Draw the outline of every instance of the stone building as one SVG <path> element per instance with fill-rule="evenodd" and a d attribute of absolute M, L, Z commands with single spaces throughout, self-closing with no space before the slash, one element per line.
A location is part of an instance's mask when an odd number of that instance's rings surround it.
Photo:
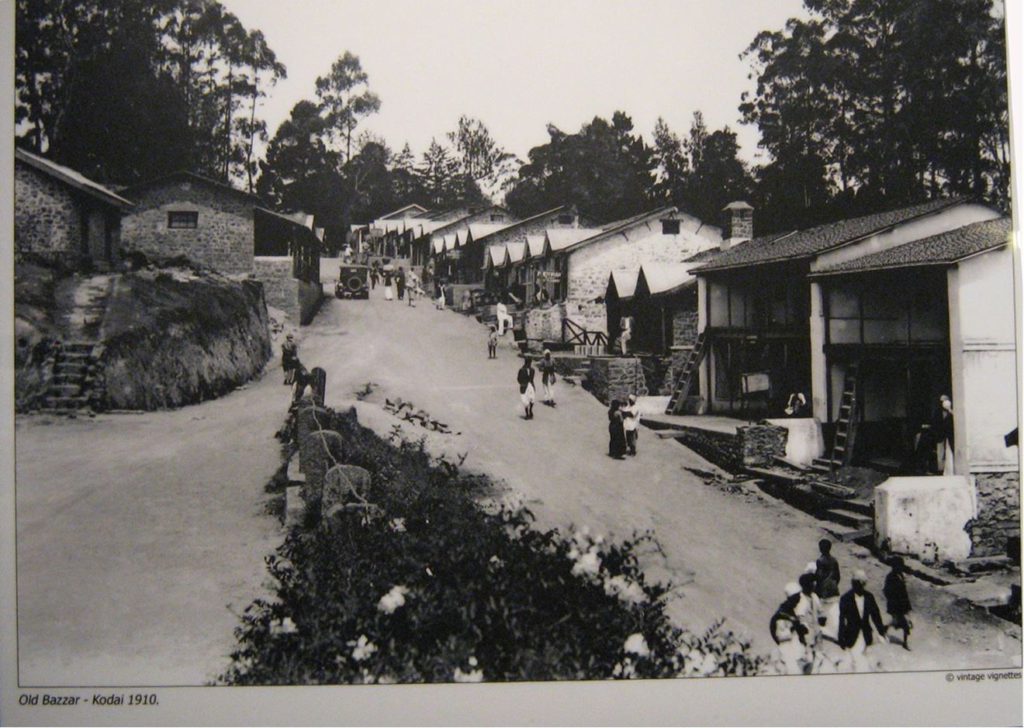
<path fill-rule="evenodd" d="M 165 259 L 181 256 L 226 274 L 252 273 L 254 257 L 254 218 L 259 199 L 254 195 L 189 172 L 178 172 L 129 187 L 124 195 L 135 202 L 135 207 L 124 219 L 122 227 L 125 248 L 139 251 L 154 259 Z"/>
<path fill-rule="evenodd" d="M 74 171 L 21 149 L 15 148 L 15 167 L 14 241 L 16 254 L 30 254 L 74 269 L 86 265 L 104 271 L 117 261 L 120 247 L 122 216 L 133 205 L 130 201 Z"/>
<path fill-rule="evenodd" d="M 604 338 L 608 333 L 608 315 L 604 301 L 610 275 L 615 271 L 639 271 L 641 265 L 678 264 L 698 253 L 719 247 L 721 240 L 720 230 L 668 206 L 585 232 L 547 230 L 542 255 L 527 257 L 527 264 L 537 271 L 538 285 L 547 285 L 548 297 L 571 329 L 597 333 Z M 544 311 L 544 319 L 551 319 L 551 311 Z M 531 317 L 538 314 L 527 315 L 528 324 Z"/>
<path fill-rule="evenodd" d="M 319 308 L 324 293 L 320 278 L 320 256 L 323 246 L 322 237 L 323 231 L 314 227 L 313 216 L 300 213 L 286 216 L 257 206 L 254 211 L 254 228 L 255 240 L 254 275 L 263 285 L 267 304 L 284 312 L 292 322 L 305 325 L 310 322 Z"/>
<path fill-rule="evenodd" d="M 1018 424 L 1013 252 L 1009 244 L 1010 221 L 989 207 L 961 199 L 944 199 L 740 243 L 693 271 L 698 277 L 699 325 L 710 345 L 700 370 L 699 387 L 704 412 L 729 413 L 743 408 L 742 381 L 760 375 L 767 384 L 766 416 L 781 416 L 790 392 L 808 393 L 809 419 L 820 425 L 827 457 L 813 462 L 826 471 L 851 464 L 898 476 L 875 491 L 875 526 L 880 545 L 930 559 L 958 553 L 960 557 L 1006 553 L 1008 540 L 1019 537 L 1019 475 L 1017 447 L 1005 438 Z M 938 458 L 933 435 L 940 395 L 952 396 L 953 459 L 942 475 L 934 475 Z"/>

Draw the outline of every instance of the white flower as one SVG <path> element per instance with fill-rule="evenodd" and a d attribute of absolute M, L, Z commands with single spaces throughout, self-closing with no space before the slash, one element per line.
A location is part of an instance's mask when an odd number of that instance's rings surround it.
<path fill-rule="evenodd" d="M 482 670 L 472 670 L 466 673 L 462 672 L 460 668 L 456 668 L 453 677 L 454 681 L 460 683 L 480 683 L 483 679 L 483 674 Z"/>
<path fill-rule="evenodd" d="M 468 658 L 468 662 L 471 667 L 477 667 L 478 665 L 478 661 L 476 657 L 475 656 L 471 656 Z"/>
<path fill-rule="evenodd" d="M 289 634 L 297 632 L 297 627 L 290 617 L 285 617 L 281 619 L 279 624 L 275 625 L 271 625 L 271 634 Z"/>
<path fill-rule="evenodd" d="M 404 518 L 396 518 L 389 521 L 389 526 L 391 530 L 397 533 L 403 533 L 406 531 L 405 520 Z"/>
<path fill-rule="evenodd" d="M 572 574 L 577 576 L 581 575 L 592 576 L 598 576 L 601 565 L 601 561 L 598 555 L 596 548 L 591 548 L 588 552 L 584 554 L 577 560 L 572 569 Z"/>
<path fill-rule="evenodd" d="M 406 603 L 405 596 L 410 592 L 407 588 L 403 586 L 396 585 L 380 599 L 377 606 L 378 610 L 386 614 L 391 614 Z"/>
<path fill-rule="evenodd" d="M 646 657 L 650 655 L 650 649 L 643 635 L 639 633 L 634 633 L 627 638 L 624 644 L 624 652 L 634 654 L 640 657 Z"/>
<path fill-rule="evenodd" d="M 365 635 L 361 635 L 356 641 L 348 641 L 348 646 L 352 647 L 352 658 L 358 662 L 366 659 L 372 655 L 377 649 L 376 645 L 369 641 Z"/>

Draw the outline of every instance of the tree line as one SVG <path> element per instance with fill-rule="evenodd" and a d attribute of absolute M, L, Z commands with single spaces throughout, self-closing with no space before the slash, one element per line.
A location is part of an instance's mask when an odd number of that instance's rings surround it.
<path fill-rule="evenodd" d="M 647 141 L 624 111 L 592 119 L 571 133 L 549 124 L 548 139 L 520 160 L 503 148 L 480 120 L 465 115 L 417 156 L 407 143 L 397 150 L 360 127 L 381 105 L 357 56 L 345 51 L 316 82 L 311 97 L 296 104 L 256 159 L 268 132 L 258 113 L 258 101 L 286 72 L 258 30 L 249 31 L 216 0 L 17 0 L 16 114 L 19 142 L 102 181 L 128 183 L 184 167 L 254 190 L 271 205 L 314 213 L 337 245 L 349 225 L 413 202 L 432 208 L 479 205 L 501 197 L 512 212 L 524 217 L 568 202 L 597 223 L 627 217 L 660 204 L 672 204 L 713 224 L 728 201 L 745 198 L 755 204 L 758 234 L 805 226 L 943 195 L 969 195 L 1008 208 L 1009 168 L 1006 52 L 1001 3 L 990 0 L 804 0 L 805 18 L 790 19 L 782 29 L 760 32 L 739 57 L 749 64 L 754 89 L 739 100 L 741 122 L 757 126 L 768 161 L 752 167 L 740 159 L 736 134 L 729 126 L 710 130 L 697 110 L 687 131 L 680 135 L 659 118 Z"/>

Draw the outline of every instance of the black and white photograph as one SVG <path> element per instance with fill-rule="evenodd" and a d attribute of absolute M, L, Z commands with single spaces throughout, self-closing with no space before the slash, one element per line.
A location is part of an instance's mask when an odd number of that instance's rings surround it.
<path fill-rule="evenodd" d="M 1005 0 L 291 0 L 1 0 L 13 114 L 5 123 L 4 342 L 4 724 L 407 722 L 805 724 L 1021 724 L 1020 273 L 1017 227 L 1015 48 Z"/>

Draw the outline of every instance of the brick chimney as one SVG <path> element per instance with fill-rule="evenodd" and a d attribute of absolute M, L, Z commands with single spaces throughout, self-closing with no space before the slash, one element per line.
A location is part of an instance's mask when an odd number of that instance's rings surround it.
<path fill-rule="evenodd" d="M 744 201 L 734 201 L 725 206 L 722 211 L 723 229 L 722 249 L 725 250 L 737 243 L 749 240 L 753 237 L 753 218 L 754 208 L 748 203 Z"/>

